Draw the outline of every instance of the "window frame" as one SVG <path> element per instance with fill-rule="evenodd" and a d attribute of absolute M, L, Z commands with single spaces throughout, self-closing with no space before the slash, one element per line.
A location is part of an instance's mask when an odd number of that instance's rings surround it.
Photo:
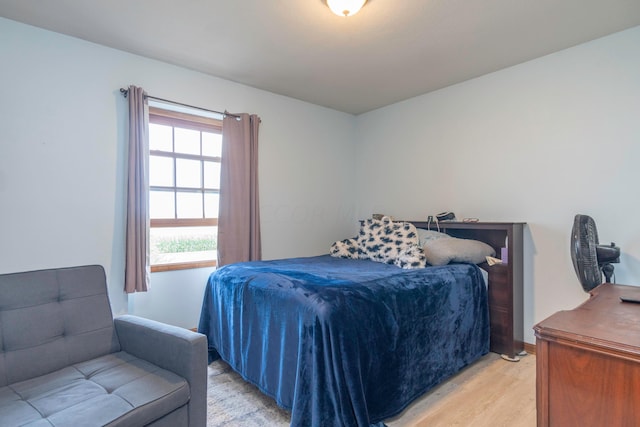
<path fill-rule="evenodd" d="M 222 134 L 222 120 L 218 119 L 180 112 L 153 106 L 149 106 L 149 123 L 213 133 Z M 168 227 L 185 227 L 218 226 L 218 218 L 206 218 L 174 218 L 150 219 L 150 229 Z M 150 265 L 151 272 L 159 272 L 217 266 L 217 259 L 207 260 L 158 264 Z M 149 150 L 149 156 L 160 156 L 174 159 L 187 159 L 198 160 L 202 162 L 207 161 L 222 162 L 220 157 L 202 155 L 202 140 L 199 155 L 176 153 L 174 148 L 172 153 L 156 150 Z M 149 186 L 149 191 L 156 190 L 168 190 L 177 191 L 183 188 L 176 185 L 177 172 L 174 167 L 174 187 L 158 186 Z M 206 187 L 202 181 L 201 187 L 186 188 L 182 190 L 193 191 L 211 192 L 211 189 Z M 176 217 L 178 207 L 176 203 L 174 213 Z M 204 175 L 204 169 L 200 172 Z"/>

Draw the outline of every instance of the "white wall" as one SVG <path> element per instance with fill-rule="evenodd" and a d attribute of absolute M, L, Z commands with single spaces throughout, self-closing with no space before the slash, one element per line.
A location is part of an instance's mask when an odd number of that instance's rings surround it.
<path fill-rule="evenodd" d="M 126 107 L 118 89 L 134 83 L 153 95 L 212 109 L 260 114 L 260 175 L 264 257 L 268 259 L 325 253 L 330 243 L 355 234 L 355 220 L 379 211 L 403 218 L 418 219 L 442 210 L 453 210 L 460 217 L 527 222 L 525 280 L 525 341 L 534 342 L 531 326 L 553 312 L 574 307 L 586 298 L 573 272 L 569 252 L 569 234 L 575 212 L 594 216 L 602 241 L 615 241 L 624 252 L 616 273 L 618 283 L 640 284 L 640 225 L 636 222 L 640 166 L 640 26 L 620 33 L 356 117 L 0 18 L 0 228 L 0 273 L 93 263 L 105 265 L 114 313 L 129 312 L 187 327 L 195 327 L 208 269 L 152 274 L 151 292 L 127 297 L 122 291 L 123 268 Z"/>
<path fill-rule="evenodd" d="M 362 115 L 357 117 L 357 142 L 358 216 L 365 217 L 374 212 L 381 212 L 408 219 L 425 219 L 428 214 L 452 209 L 458 218 L 477 217 L 483 220 L 528 222 L 525 241 L 525 342 L 534 343 L 532 325 L 558 310 L 570 309 L 587 299 L 573 271 L 570 254 L 570 235 L 574 214 L 590 214 L 596 221 L 601 242 L 615 241 L 622 251 L 621 263 L 616 266 L 617 283 L 640 284 L 640 202 L 638 187 L 640 183 L 640 26 L 629 30 Z"/>
<path fill-rule="evenodd" d="M 260 177 L 264 259 L 325 253 L 331 243 L 350 234 L 355 220 L 352 161 L 355 123 L 353 116 L 166 64 L 0 18 L 0 178 L 0 273 L 85 264 L 102 264 L 106 269 L 112 306 L 115 314 L 128 312 L 187 327 L 196 327 L 208 269 L 152 274 L 150 293 L 127 296 L 122 290 L 124 262 L 124 170 L 126 151 L 126 104 L 118 89 L 134 83 L 152 95 L 215 110 L 258 114 L 262 119 L 260 134 Z"/>

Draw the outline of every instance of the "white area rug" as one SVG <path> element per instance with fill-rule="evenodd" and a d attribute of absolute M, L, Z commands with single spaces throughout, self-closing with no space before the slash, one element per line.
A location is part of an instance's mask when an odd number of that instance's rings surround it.
<path fill-rule="evenodd" d="M 253 385 L 245 381 L 223 361 L 217 360 L 209 365 L 208 372 L 207 427 L 256 427 L 260 426 L 289 427 L 290 417 L 289 413 L 277 405 L 274 400 L 264 395 Z"/>

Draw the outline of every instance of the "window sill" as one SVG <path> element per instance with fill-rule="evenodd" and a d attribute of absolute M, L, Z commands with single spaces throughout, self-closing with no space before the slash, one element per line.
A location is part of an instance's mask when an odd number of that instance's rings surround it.
<path fill-rule="evenodd" d="M 215 267 L 218 263 L 214 260 L 207 261 L 189 262 L 181 263 L 163 264 L 151 265 L 151 273 L 158 272 L 162 272 L 178 270 L 192 269 L 210 267 Z"/>

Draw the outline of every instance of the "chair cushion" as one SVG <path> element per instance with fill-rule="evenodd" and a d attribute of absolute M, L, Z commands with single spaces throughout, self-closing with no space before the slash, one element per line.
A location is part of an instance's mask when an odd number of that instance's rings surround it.
<path fill-rule="evenodd" d="M 6 274 L 0 275 L 0 387 L 54 372 L 65 367 L 121 350 L 114 330 L 112 314 L 108 298 L 105 272 L 101 266 L 95 265 Z"/>
<path fill-rule="evenodd" d="M 16 425 L 33 427 L 73 425 L 82 426 L 119 426 L 144 425 L 182 406 L 188 402 L 190 394 L 189 385 L 183 378 L 124 352 L 118 352 L 67 367 L 54 372 L 0 388 L 0 425 Z"/>

